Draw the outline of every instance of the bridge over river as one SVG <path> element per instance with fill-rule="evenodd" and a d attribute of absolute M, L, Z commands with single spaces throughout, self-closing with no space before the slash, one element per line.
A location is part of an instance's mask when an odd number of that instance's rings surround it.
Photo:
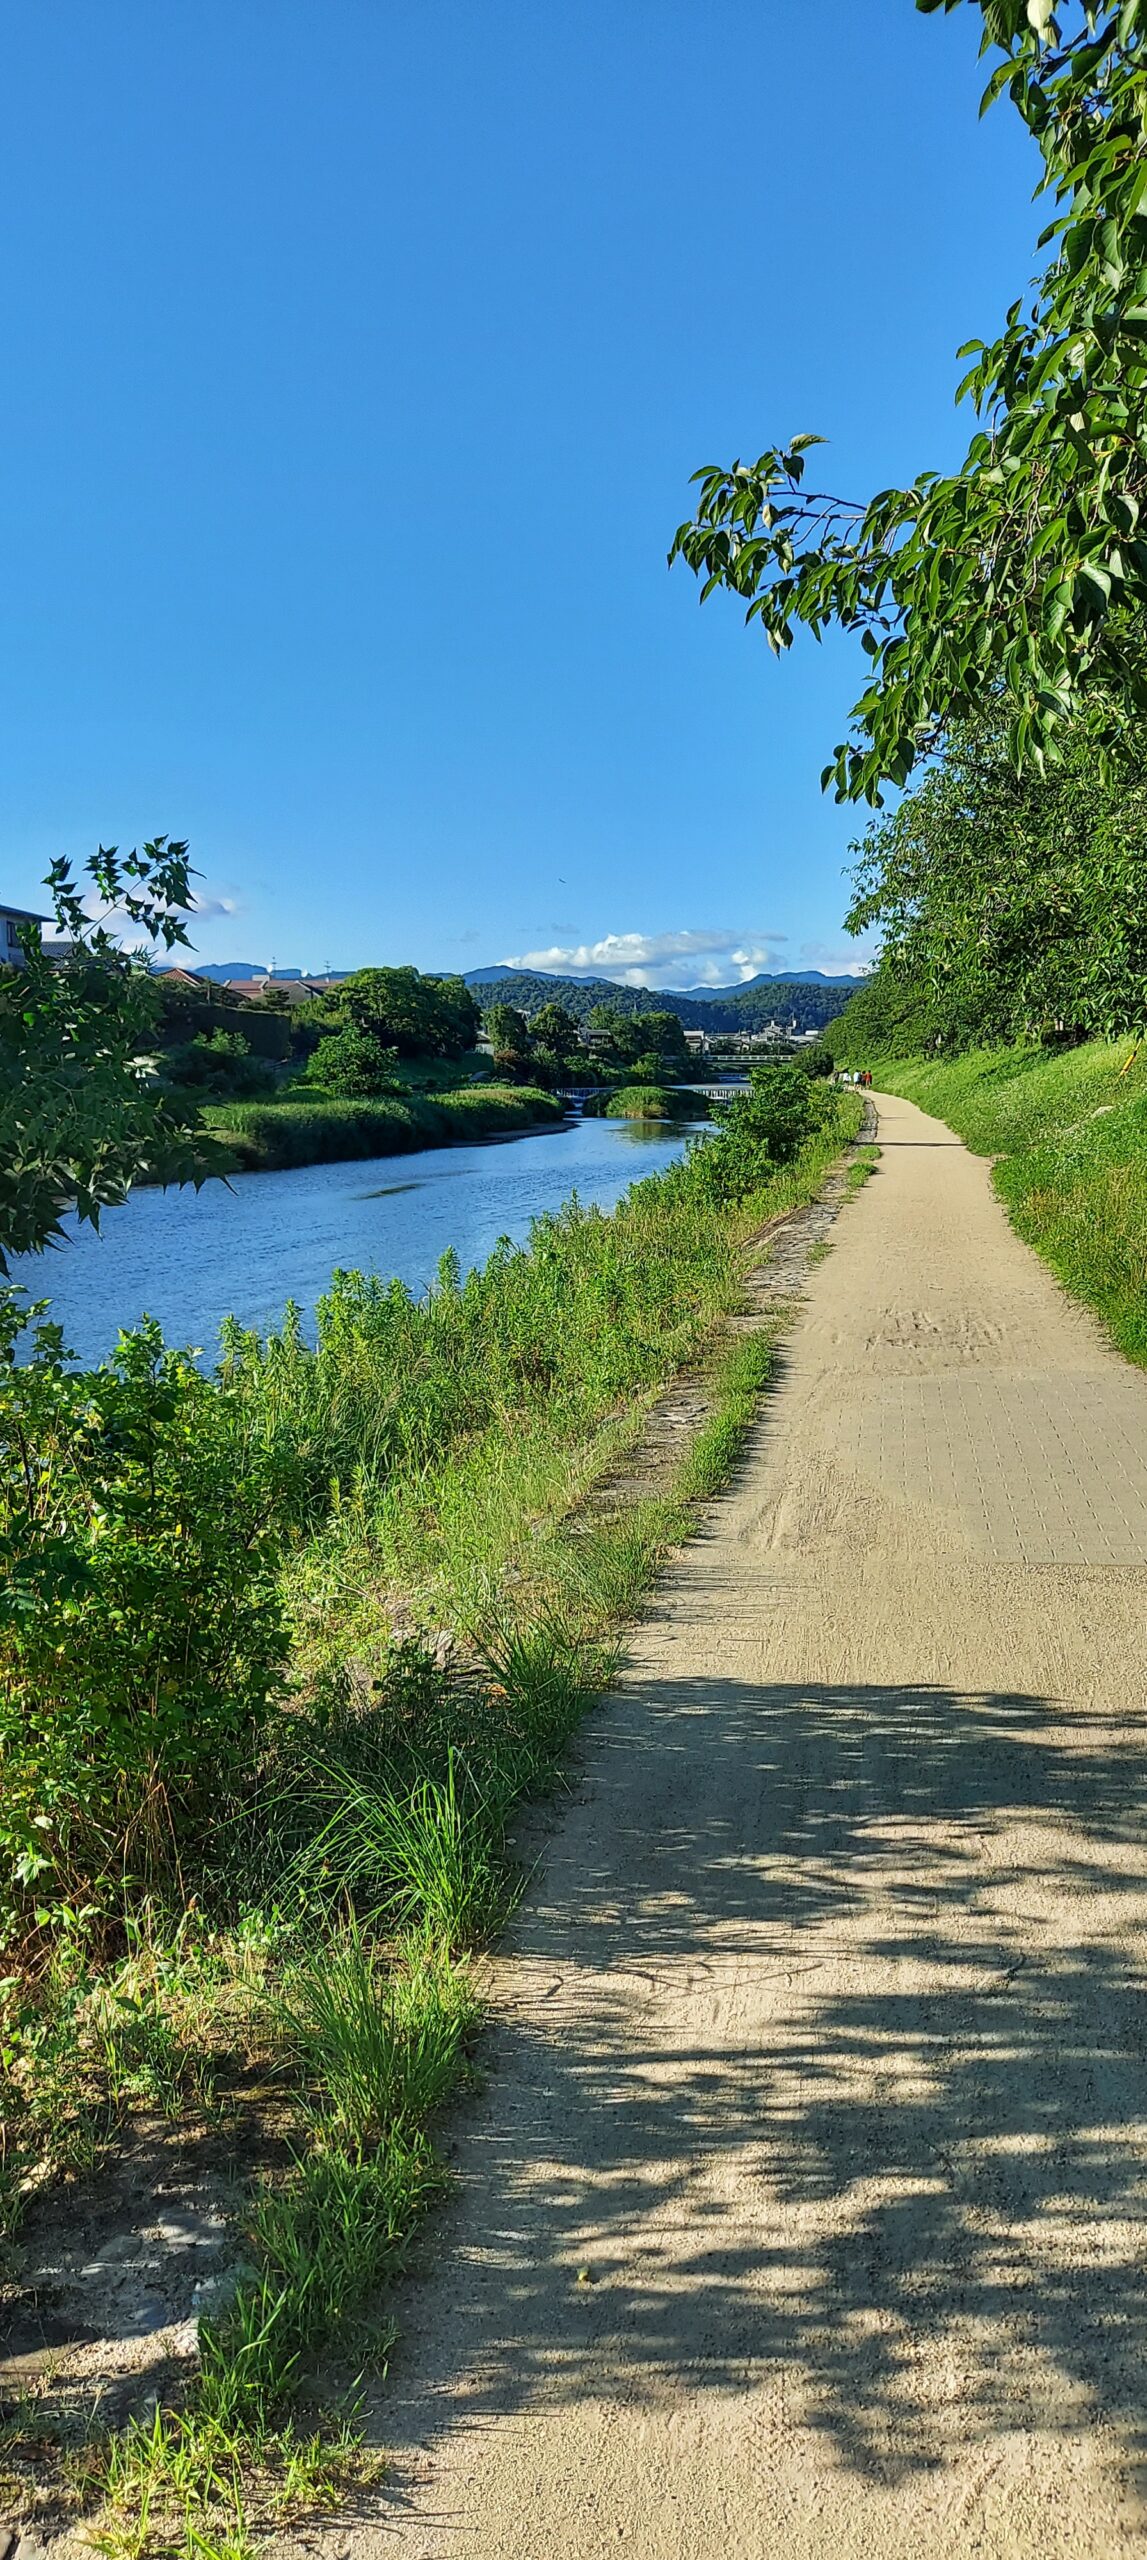
<path fill-rule="evenodd" d="M 678 1083 L 666 1089 L 696 1097 L 707 1102 L 732 1100 L 748 1090 L 749 1078 L 743 1075 L 717 1081 Z M 589 1099 L 598 1097 L 605 1089 L 600 1085 L 572 1085 L 555 1089 L 558 1097 L 580 1111 Z"/>

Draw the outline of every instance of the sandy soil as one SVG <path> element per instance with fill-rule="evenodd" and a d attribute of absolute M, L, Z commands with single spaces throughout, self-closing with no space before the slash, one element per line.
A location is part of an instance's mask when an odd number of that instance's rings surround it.
<path fill-rule="evenodd" d="M 376 2519 L 304 2539 L 355 2560 L 590 2560 L 626 2547 L 646 2560 L 1109 2554 L 1144 2543 L 1147 2305 L 1143 1632 L 1147 1581 L 1147 1378 L 1125 1366 L 1008 1229 L 983 1165 L 910 1105 L 878 1097 L 883 1161 L 816 1272 L 748 1462 L 636 1636 L 632 1673 L 588 1732 L 579 1794 L 553 1836 L 500 1977 L 490 2081 L 461 2135 L 461 2190 L 432 2272 L 403 2299 L 404 2339 L 378 2416 L 395 2468 Z"/>

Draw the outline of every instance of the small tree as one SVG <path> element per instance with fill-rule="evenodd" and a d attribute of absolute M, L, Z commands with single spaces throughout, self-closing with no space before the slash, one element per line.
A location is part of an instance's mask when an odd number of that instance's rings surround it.
<path fill-rule="evenodd" d="M 136 1180 L 200 1183 L 227 1166 L 223 1149 L 195 1127 L 157 1083 L 153 1057 L 160 991 L 143 958 L 119 945 L 110 928 L 110 913 L 122 913 L 133 931 L 169 948 L 187 941 L 187 918 L 192 905 L 187 844 L 160 837 L 125 856 L 102 846 L 86 867 L 86 877 L 101 903 L 102 916 L 93 921 L 69 863 L 61 858 L 47 874 L 57 922 L 69 945 L 63 959 L 48 956 L 37 925 L 25 927 L 22 962 L 0 972 L 0 1274 L 12 1255 L 39 1250 L 61 1233 L 61 1218 L 68 1204 L 97 1228 L 103 1208 L 121 1203 Z"/>
<path fill-rule="evenodd" d="M 307 1068 L 308 1080 L 340 1098 L 363 1099 L 395 1093 L 399 1088 L 394 1072 L 398 1056 L 397 1049 L 383 1047 L 372 1034 L 348 1021 L 342 1028 L 320 1039 Z"/>
<path fill-rule="evenodd" d="M 492 1044 L 495 1063 L 500 1071 L 515 1081 L 524 1081 L 532 1071 L 534 1061 L 531 1038 L 524 1015 L 515 1007 L 500 1003 L 490 1007 L 485 1018 L 486 1028 Z"/>

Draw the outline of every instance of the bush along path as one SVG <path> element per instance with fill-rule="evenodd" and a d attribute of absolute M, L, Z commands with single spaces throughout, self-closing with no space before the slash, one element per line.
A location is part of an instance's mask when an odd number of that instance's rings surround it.
<path fill-rule="evenodd" d="M 311 1351 L 292 1321 L 270 1342 L 234 1331 L 213 1379 L 142 1327 L 98 1373 L 73 1373 L 50 1326 L 1 1371 L 9 1603 L 0 1633 L 7 1946 L 2 2101 L 6 2306 L 0 2516 L 59 2548 L 238 2559 L 285 2520 L 369 2492 L 373 2469 L 356 2424 L 356 2382 L 386 2362 L 389 2286 L 446 2178 L 435 2119 L 469 2076 L 481 1997 L 473 1959 L 497 1932 L 517 1893 L 512 1830 L 522 1801 L 558 1787 L 572 1730 L 612 1677 L 625 1620 L 732 1464 L 768 1369 L 776 1320 L 747 1322 L 746 1272 L 825 1183 L 860 1110 L 789 1070 L 772 1070 L 681 1168 L 637 1186 L 609 1219 L 572 1205 L 463 1283 L 448 1259 L 428 1300 L 345 1274 L 335 1281 Z M 681 1394 L 691 1401 L 687 1431 L 666 1423 Z M 28 1346 L 9 1308 L 9 1350 Z"/>

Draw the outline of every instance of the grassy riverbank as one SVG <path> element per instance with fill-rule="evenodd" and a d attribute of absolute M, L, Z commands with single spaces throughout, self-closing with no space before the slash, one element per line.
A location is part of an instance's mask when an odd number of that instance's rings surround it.
<path fill-rule="evenodd" d="M 1071 1293 L 1098 1311 L 1124 1354 L 1147 1363 L 1147 1054 L 1129 1037 L 1114 1043 L 1094 1042 L 1058 1054 L 1039 1049 L 980 1050 L 953 1060 L 886 1062 L 873 1070 L 877 1085 L 903 1095 L 950 1125 L 976 1152 L 994 1157 L 993 1182 L 1019 1233 L 1039 1251 Z"/>
<path fill-rule="evenodd" d="M 566 1106 L 538 1088 L 487 1085 L 354 1101 L 292 1094 L 280 1100 L 210 1104 L 201 1113 L 205 1124 L 232 1152 L 240 1170 L 275 1170 L 321 1162 L 389 1155 L 560 1125 Z"/>
<path fill-rule="evenodd" d="M 478 2000 L 470 1964 L 514 1900 L 513 1822 L 524 1797 L 557 1785 L 571 1728 L 613 1676 L 626 1617 L 732 1463 L 772 1357 L 767 1333 L 730 1333 L 753 1236 L 765 1220 L 815 1194 L 860 1104 L 808 1093 L 809 1135 L 781 1168 L 741 1132 L 634 1188 L 611 1217 L 572 1204 L 463 1282 L 448 1257 L 427 1300 L 349 1276 L 331 1287 L 312 1352 L 292 1324 L 266 1342 L 233 1330 L 213 1381 L 141 1333 L 110 1369 L 70 1383 L 44 1359 L 5 1377 L 8 1448 L 36 1439 L 38 1470 L 9 1480 L 9 1527 L 28 1602 L 3 1656 L 4 1844 L 12 1877 L 1 2115 L 8 2219 L 66 2260 L 67 2178 L 78 2181 L 76 2283 L 99 2262 L 100 2165 L 140 2111 L 171 2119 L 184 2146 L 221 2124 L 250 2199 L 215 2311 L 200 2317 L 198 2364 L 176 2368 L 158 2346 L 159 2411 L 108 2435 L 68 2379 L 7 2428 L 7 2513 L 25 2515 L 36 2470 L 54 2514 L 98 2510 L 97 2546 L 112 2560 L 148 2552 L 242 2560 L 262 2526 L 302 2511 L 363 2470 L 352 2417 L 329 2394 L 386 2351 L 382 2295 L 445 2178 L 432 2127 L 443 2098 L 465 2083 Z M 708 1417 L 672 1476 L 637 1501 L 604 1492 L 661 1390 L 687 1365 L 708 1379 Z M 144 2252 L 159 2208 L 143 2173 L 131 2208 Z M 326 2418 L 302 2420 L 299 2405 L 320 2362 Z M 29 1558 L 55 1577 L 53 1603 L 40 1613 Z"/>

